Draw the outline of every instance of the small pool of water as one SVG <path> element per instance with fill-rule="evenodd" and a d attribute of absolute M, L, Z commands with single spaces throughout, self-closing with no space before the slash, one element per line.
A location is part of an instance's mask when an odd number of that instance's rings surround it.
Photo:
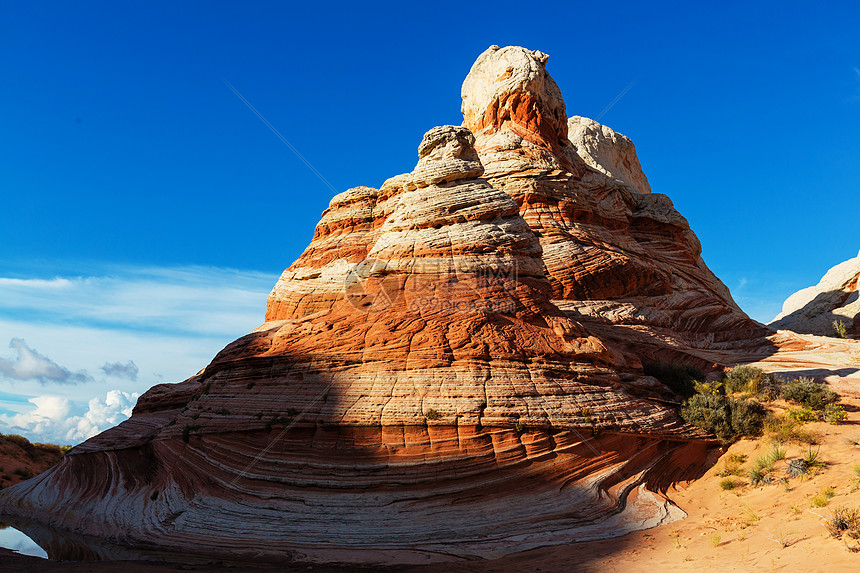
<path fill-rule="evenodd" d="M 11 526 L 0 524 L 0 547 L 12 550 L 20 554 L 44 558 L 48 557 L 46 551 L 25 534 Z"/>

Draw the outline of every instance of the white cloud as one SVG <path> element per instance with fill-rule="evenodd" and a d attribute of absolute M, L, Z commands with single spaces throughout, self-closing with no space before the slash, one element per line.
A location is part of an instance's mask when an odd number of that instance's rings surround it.
<path fill-rule="evenodd" d="M 18 338 L 13 338 L 8 346 L 17 352 L 17 358 L 12 360 L 0 358 L 0 375 L 10 379 L 25 381 L 30 380 L 36 380 L 43 384 L 48 383 L 74 383 L 86 381 L 91 378 L 83 371 L 73 373 L 66 368 L 59 365 L 26 344 L 25 340 Z"/>
<path fill-rule="evenodd" d="M 18 358 L 3 361 L 3 368 L 20 376 L 0 373 L 0 414 L 0 423 L 33 440 L 74 443 L 113 424 L 107 422 L 109 412 L 123 412 L 112 405 L 109 390 L 136 397 L 158 382 L 180 382 L 203 368 L 227 344 L 263 323 L 266 296 L 278 278 L 273 274 L 206 267 L 157 268 L 102 266 L 81 277 L 68 272 L 63 277 L 45 278 L 43 271 L 32 277 L 0 278 L 0 341 L 16 338 L 28 341 L 26 348 L 57 367 L 58 371 L 44 370 L 60 377 L 63 371 L 92 374 L 87 380 L 74 384 L 52 385 L 49 397 L 35 378 L 22 379 L 25 370 L 20 349 Z M 74 424 L 54 420 L 65 405 Z M 101 405 L 90 401 L 93 396 L 106 396 Z"/>
<path fill-rule="evenodd" d="M 266 297 L 277 279 L 276 275 L 249 271 L 204 267 L 153 268 L 149 267 L 109 267 L 96 276 L 59 277 L 48 280 L 41 279 L 0 278 L 0 314 L 15 318 L 25 316 L 30 320 L 45 322 L 126 330 L 140 330 L 210 336 L 225 333 L 247 332 L 262 323 Z"/>
<path fill-rule="evenodd" d="M 0 415 L 0 431 L 7 434 L 14 433 L 25 435 L 33 441 L 66 444 L 78 443 L 119 423 L 129 417 L 138 397 L 138 393 L 129 393 L 117 390 L 109 390 L 104 399 L 96 397 L 90 398 L 86 410 L 67 398 L 51 395 L 36 396 L 28 401 L 36 407 L 26 412 L 12 415 Z"/>

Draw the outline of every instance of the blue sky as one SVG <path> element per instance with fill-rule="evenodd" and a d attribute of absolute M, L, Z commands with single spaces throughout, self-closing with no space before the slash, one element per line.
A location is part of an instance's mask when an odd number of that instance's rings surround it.
<path fill-rule="evenodd" d="M 627 85 L 634 85 L 600 120 L 633 139 L 654 192 L 667 193 L 701 239 L 706 263 L 728 285 L 739 304 L 756 319 L 770 321 L 790 293 L 815 283 L 828 268 L 857 254 L 856 214 L 860 211 L 860 44 L 857 38 L 860 8 L 849 2 L 709 3 L 574 2 L 530 4 L 516 3 L 234 3 L 106 3 L 33 2 L 0 8 L 0 50 L 4 80 L 0 92 L 0 282 L 0 358 L 13 366 L 24 348 L 87 380 L 73 384 L 0 376 L 0 391 L 30 398 L 50 395 L 66 400 L 73 415 L 86 416 L 92 399 L 108 400 L 108 392 L 140 393 L 159 379 L 176 381 L 194 373 L 225 343 L 260 324 L 267 293 L 281 271 L 300 254 L 333 193 L 248 110 L 224 82 L 234 85 L 339 191 L 357 185 L 379 186 L 387 177 L 412 169 L 421 135 L 432 126 L 460 123 L 460 86 L 474 59 L 491 44 L 518 44 L 550 54 L 548 68 L 564 93 L 569 115 L 597 116 Z M 0 421 L 38 406 L 8 402 L 0 393 Z M 139 371 L 134 381 L 101 367 L 131 361 Z M 17 338 L 27 346 L 3 348 Z"/>

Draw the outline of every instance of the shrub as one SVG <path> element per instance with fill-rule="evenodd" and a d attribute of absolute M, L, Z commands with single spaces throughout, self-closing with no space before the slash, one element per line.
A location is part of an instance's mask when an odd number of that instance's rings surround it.
<path fill-rule="evenodd" d="M 785 383 L 778 375 L 771 373 L 767 373 L 759 383 L 759 395 L 769 401 L 778 399 L 782 394 L 782 390 Z"/>
<path fill-rule="evenodd" d="M 747 365 L 738 365 L 727 372 L 725 378 L 725 387 L 728 392 L 747 392 L 755 394 L 759 392 L 766 375 L 762 369 Z"/>
<path fill-rule="evenodd" d="M 761 434 L 765 412 L 763 407 L 759 404 L 755 402 L 742 401 L 727 399 L 730 405 L 732 416 L 732 425 L 736 432 L 738 437 L 745 436 L 756 436 Z"/>
<path fill-rule="evenodd" d="M 686 422 L 714 435 L 724 443 L 730 443 L 744 436 L 754 436 L 760 434 L 764 413 L 762 406 L 755 403 L 731 399 L 724 396 L 709 394 L 696 394 L 683 404 L 680 412 L 681 416 Z"/>
<path fill-rule="evenodd" d="M 815 383 L 811 378 L 805 377 L 799 377 L 784 385 L 782 393 L 786 400 L 793 402 L 814 410 L 824 410 L 827 405 L 840 401 L 840 396 L 825 386 Z"/>
<path fill-rule="evenodd" d="M 644 374 L 656 378 L 675 393 L 683 398 L 688 398 L 695 393 L 694 381 L 704 379 L 704 373 L 697 368 L 688 365 L 680 364 L 654 363 L 645 363 L 643 366 Z"/>
<path fill-rule="evenodd" d="M 843 339 L 847 337 L 847 329 L 844 321 L 840 320 L 835 320 L 831 323 L 836 336 Z"/>

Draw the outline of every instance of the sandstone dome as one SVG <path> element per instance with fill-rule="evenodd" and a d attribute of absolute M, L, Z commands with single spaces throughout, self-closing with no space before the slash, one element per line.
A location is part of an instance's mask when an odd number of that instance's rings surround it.
<path fill-rule="evenodd" d="M 666 195 L 650 192 L 630 140 L 583 118 L 572 123 L 588 128 L 572 136 L 561 91 L 546 70 L 548 55 L 521 47 L 491 47 L 478 58 L 462 86 L 464 125 L 432 127 L 418 144 L 416 167 L 375 187 L 356 187 L 333 197 L 304 253 L 284 271 L 268 298 L 264 325 L 224 348 L 203 371 L 179 384 L 158 384 L 141 397 L 130 419 L 74 448 L 53 470 L 0 493 L 2 511 L 65 531 L 63 535 L 41 533 L 58 554 L 91 539 L 85 550 L 107 558 L 125 554 L 117 547 L 202 554 L 232 559 L 373 563 L 435 562 L 496 557 L 533 547 L 620 535 L 684 516 L 664 494 L 672 483 L 701 474 L 714 441 L 678 418 L 670 391 L 642 372 L 643 360 L 684 361 L 706 367 L 723 363 L 728 352 L 761 353 L 769 331 L 747 317 L 702 260 L 700 242 Z"/>

